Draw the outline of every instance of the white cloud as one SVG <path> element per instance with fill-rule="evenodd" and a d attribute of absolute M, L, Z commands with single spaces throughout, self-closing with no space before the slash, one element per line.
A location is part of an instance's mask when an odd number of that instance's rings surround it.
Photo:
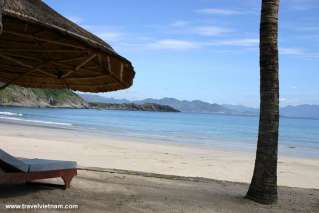
<path fill-rule="evenodd" d="M 306 54 L 306 57 L 314 59 L 319 59 L 319 53 L 310 53 Z"/>
<path fill-rule="evenodd" d="M 69 16 L 66 18 L 77 24 L 81 24 L 83 21 L 84 20 L 80 17 L 76 16 Z"/>
<path fill-rule="evenodd" d="M 305 53 L 303 49 L 295 48 L 281 48 L 279 49 L 280 53 L 280 54 L 287 55 L 304 55 Z"/>
<path fill-rule="evenodd" d="M 100 38 L 106 41 L 112 41 L 112 42 L 121 40 L 122 36 L 123 38 L 123 33 L 108 31 L 104 31 L 106 32 L 102 32 L 96 33 Z"/>
<path fill-rule="evenodd" d="M 299 10 L 303 11 L 304 10 L 308 10 L 318 8 L 318 0 L 284 0 L 283 3 L 284 4 L 285 4 L 290 8 L 297 10 Z"/>
<path fill-rule="evenodd" d="M 95 25 L 86 25 L 83 27 L 99 37 L 107 42 L 117 42 L 121 40 L 125 37 L 125 33 L 115 30 L 107 26 Z"/>
<path fill-rule="evenodd" d="M 214 36 L 230 32 L 232 32 L 232 30 L 226 28 L 214 26 L 201 26 L 199 27 L 195 27 L 193 30 L 194 33 L 205 36 Z"/>
<path fill-rule="evenodd" d="M 249 38 L 251 39 L 243 39 L 223 40 L 218 40 L 207 42 L 201 42 L 189 40 L 169 39 L 164 39 L 156 41 L 153 42 L 148 44 L 147 46 L 152 49 L 159 49 L 180 50 L 186 50 L 199 48 L 203 48 L 213 46 L 222 46 L 243 47 L 249 47 L 258 46 L 259 40 L 260 39 Z"/>
<path fill-rule="evenodd" d="M 165 39 L 157 41 L 149 44 L 148 47 L 154 49 L 162 49 L 179 50 L 187 50 L 196 48 L 200 48 L 201 46 L 200 44 L 192 41 L 183 40 L 171 39 Z"/>
<path fill-rule="evenodd" d="M 279 48 L 279 53 L 282 55 L 300 56 L 301 56 L 305 58 L 312 59 L 318 59 L 319 57 L 319 53 L 315 52 L 310 52 L 300 48 Z"/>
<path fill-rule="evenodd" d="M 201 38 L 201 40 L 189 39 L 184 39 L 178 36 L 173 38 L 161 37 L 159 34 L 157 38 L 137 34 L 135 36 L 128 32 L 124 32 L 122 28 L 102 25 L 85 25 L 82 18 L 75 16 L 70 16 L 69 19 L 83 26 L 83 27 L 107 42 L 115 48 L 121 50 L 119 49 L 145 50 L 150 50 L 148 51 L 157 50 L 182 51 L 204 48 L 211 48 L 212 46 L 245 47 L 250 47 L 258 45 L 258 39 L 249 38 L 247 39 L 234 39 L 224 40 L 219 37 L 215 40 Z M 216 36 L 225 34 L 230 32 L 234 32 L 234 30 L 218 26 L 208 25 L 195 25 L 191 22 L 183 20 L 177 20 L 169 25 L 168 31 L 175 29 L 177 34 L 191 34 L 203 36 Z"/>
<path fill-rule="evenodd" d="M 208 42 L 207 45 L 214 46 L 241 46 L 246 47 L 257 46 L 259 43 L 259 39 L 251 38 L 247 39 L 237 39 L 223 40 L 219 40 Z"/>
<path fill-rule="evenodd" d="M 186 21 L 178 20 L 180 21 L 176 21 L 171 24 L 172 27 L 184 27 L 188 25 L 190 23 Z"/>
<path fill-rule="evenodd" d="M 216 8 L 206 8 L 204 9 L 200 9 L 195 11 L 202 14 L 213 15 L 228 15 L 226 16 L 233 15 L 238 15 L 242 14 L 242 12 L 235 10 L 226 9 Z"/>
<path fill-rule="evenodd" d="M 220 26 L 210 25 L 200 25 L 185 21 L 175 21 L 169 25 L 165 31 L 168 33 L 179 34 L 184 34 L 182 35 L 189 34 L 194 34 L 204 36 L 214 36 L 223 34 L 236 31 L 232 29 Z"/>
<path fill-rule="evenodd" d="M 319 31 L 319 27 L 315 26 L 303 26 L 305 27 L 301 27 L 295 28 L 296 30 L 301 31 L 308 32 Z"/>

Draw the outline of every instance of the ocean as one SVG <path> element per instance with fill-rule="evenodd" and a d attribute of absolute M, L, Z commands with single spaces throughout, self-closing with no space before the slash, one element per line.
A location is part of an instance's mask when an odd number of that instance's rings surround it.
<path fill-rule="evenodd" d="M 191 145 L 206 148 L 218 148 L 230 150 L 237 150 L 251 152 L 255 153 L 258 129 L 258 117 L 236 116 L 213 114 L 189 113 L 170 113 L 148 112 L 122 111 L 105 110 L 83 109 L 62 109 L 42 108 L 0 107 L 0 122 L 10 122 L 24 124 L 50 127 L 69 128 L 91 133 L 104 134 L 105 136 L 122 137 L 128 137 L 136 139 L 142 139 L 151 143 L 168 143 L 186 145 Z M 284 155 L 314 158 L 319 158 L 319 120 L 286 118 L 281 118 L 280 122 L 279 153 Z"/>

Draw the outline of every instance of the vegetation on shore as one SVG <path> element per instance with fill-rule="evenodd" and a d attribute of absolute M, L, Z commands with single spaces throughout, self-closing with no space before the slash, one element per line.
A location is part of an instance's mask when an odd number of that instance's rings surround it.
<path fill-rule="evenodd" d="M 5 106 L 13 106 L 32 107 L 73 108 L 89 108 L 111 110 L 118 110 L 141 111 L 166 112 L 180 112 L 172 107 L 165 105 L 149 103 L 143 103 L 139 104 L 131 103 L 120 104 L 106 103 L 96 103 L 98 102 L 89 103 L 77 94 L 70 90 L 64 89 L 60 90 L 54 89 L 47 89 L 25 88 L 13 85 L 3 90 L 0 90 L 0 105 Z"/>
<path fill-rule="evenodd" d="M 45 89 L 25 88 L 13 85 L 3 90 L 0 90 L 0 105 L 7 106 L 14 106 L 37 107 L 54 107 L 77 108 L 87 108 L 88 106 L 87 102 L 85 101 L 79 96 L 72 91 L 65 89 L 61 90 L 53 89 Z"/>
<path fill-rule="evenodd" d="M 96 103 L 89 103 L 89 107 L 92 108 L 102 109 L 113 110 L 120 110 L 139 111 L 143 111 L 162 112 L 180 112 L 174 108 L 167 105 L 162 105 L 151 103 L 138 104 L 132 103 L 124 103 L 120 104 L 110 103 L 98 103 L 94 102 Z"/>

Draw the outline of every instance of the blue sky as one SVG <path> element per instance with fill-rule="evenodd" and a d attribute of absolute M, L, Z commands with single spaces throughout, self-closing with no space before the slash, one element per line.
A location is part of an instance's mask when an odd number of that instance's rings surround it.
<path fill-rule="evenodd" d="M 133 86 L 128 90 L 103 94 L 108 97 L 135 99 L 171 97 L 188 100 L 198 99 L 214 103 L 241 104 L 251 106 L 259 106 L 259 83 L 258 40 L 260 8 L 261 0 L 160 0 L 156 1 L 144 0 L 112 0 L 44 0 L 51 6 L 65 16 L 107 41 L 119 53 L 132 61 L 137 73 Z M 319 12 L 319 0 L 281 0 L 280 21 L 280 79 L 281 105 L 312 104 L 319 104 Z"/>

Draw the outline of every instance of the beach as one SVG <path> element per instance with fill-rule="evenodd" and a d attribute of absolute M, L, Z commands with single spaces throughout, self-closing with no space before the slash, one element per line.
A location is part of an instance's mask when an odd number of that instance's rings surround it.
<path fill-rule="evenodd" d="M 78 208 L 70 210 L 43 210 L 38 211 L 34 210 L 31 212 L 64 212 L 97 213 L 101 212 L 124 213 L 282 213 L 299 212 L 316 213 L 319 209 L 319 190 L 311 189 L 280 187 L 279 192 L 280 199 L 278 203 L 273 205 L 261 205 L 243 198 L 249 186 L 246 184 L 222 181 L 217 181 L 208 179 L 158 176 L 147 175 L 139 173 L 133 174 L 126 174 L 125 171 L 121 172 L 113 171 L 85 171 L 80 170 L 78 176 L 74 179 L 71 189 L 65 191 L 56 187 L 51 187 L 44 185 L 37 184 L 10 186 L 1 186 L 0 195 L 0 212 L 25 212 L 20 210 L 9 210 L 5 211 L 5 205 L 15 204 L 38 205 L 36 204 L 67 205 L 77 205 Z"/>
<path fill-rule="evenodd" d="M 101 134 L 93 133 L 70 128 L 47 127 L 34 125 L 28 125 L 11 122 L 2 122 L 0 125 L 0 134 L 1 148 L 15 156 L 27 158 L 37 158 L 67 160 L 77 161 L 80 168 L 93 168 L 114 169 L 135 171 L 159 174 L 183 176 L 188 177 L 200 177 L 233 182 L 249 183 L 252 175 L 255 156 L 253 152 L 249 152 L 198 147 L 190 145 L 181 145 L 166 143 L 157 143 L 153 141 L 108 136 Z M 278 172 L 278 185 L 283 186 L 319 189 L 319 158 L 303 158 L 279 155 Z"/>
<path fill-rule="evenodd" d="M 5 212 L 161 213 L 319 213 L 319 125 L 318 48 L 317 5 L 315 0 L 301 1 L 264 0 L 260 1 L 138 1 L 95 1 L 80 1 L 16 0 L 0 1 L 0 209 L 0 213 Z"/>
<path fill-rule="evenodd" d="M 73 180 L 71 189 L 65 190 L 55 185 L 48 185 L 43 183 L 63 184 L 61 179 L 44 180 L 39 183 L 20 185 L 0 185 L 0 211 L 7 211 L 7 205 L 73 205 L 77 208 L 72 210 L 40 209 L 36 212 L 98 212 L 175 213 L 223 213 L 272 212 L 276 213 L 291 212 L 319 212 L 319 206 L 319 159 L 279 156 L 278 180 L 279 184 L 279 200 L 277 204 L 267 206 L 258 204 L 243 197 L 247 191 L 252 173 L 254 160 L 254 153 L 199 147 L 188 145 L 181 145 L 144 140 L 140 140 L 124 137 L 114 137 L 70 127 L 52 126 L 45 126 L 36 124 L 2 121 L 0 125 L 0 134 L 1 148 L 13 155 L 19 157 L 52 159 L 77 161 L 79 166 L 78 174 Z M 8 212 L 21 212 L 21 210 L 12 210 Z"/>

